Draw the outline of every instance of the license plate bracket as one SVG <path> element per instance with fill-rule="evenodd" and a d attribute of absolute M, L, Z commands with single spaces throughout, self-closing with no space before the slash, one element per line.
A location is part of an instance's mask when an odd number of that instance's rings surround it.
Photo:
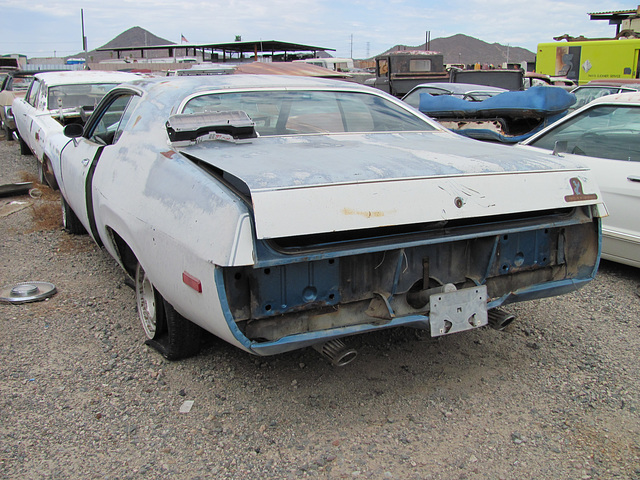
<path fill-rule="evenodd" d="M 487 287 L 483 285 L 449 292 L 437 293 L 430 296 L 430 313 L 429 317 L 431 336 L 442 336 L 472 329 L 487 325 L 488 321 L 487 308 Z"/>

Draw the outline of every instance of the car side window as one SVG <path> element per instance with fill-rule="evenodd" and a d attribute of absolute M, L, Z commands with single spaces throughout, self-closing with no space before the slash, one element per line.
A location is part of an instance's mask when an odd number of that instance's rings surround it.
<path fill-rule="evenodd" d="M 89 140 L 102 145 L 111 145 L 117 142 L 121 135 L 140 97 L 131 93 L 128 93 L 115 97 L 112 101 L 102 112 L 99 119 L 95 123 L 92 131 L 88 136 Z"/>
<path fill-rule="evenodd" d="M 41 84 L 38 80 L 34 80 L 31 85 L 27 94 L 26 102 L 35 107 L 35 102 L 39 92 Z"/>

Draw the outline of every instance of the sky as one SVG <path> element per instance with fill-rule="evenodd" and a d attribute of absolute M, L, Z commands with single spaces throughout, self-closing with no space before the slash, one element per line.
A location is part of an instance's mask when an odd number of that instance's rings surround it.
<path fill-rule="evenodd" d="M 100 47 L 131 27 L 139 26 L 162 38 L 179 43 L 182 35 L 191 43 L 231 43 L 239 34 L 243 41 L 276 40 L 335 49 L 332 55 L 338 57 L 367 58 L 381 53 L 397 44 L 414 46 L 423 44 L 428 31 L 432 40 L 461 33 L 487 42 L 525 48 L 535 53 L 538 42 L 553 42 L 553 37 L 563 35 L 612 38 L 616 29 L 605 21 L 590 21 L 588 13 L 635 9 L 640 2 L 616 2 L 557 0 L 518 1 L 510 0 L 438 0 L 181 0 L 44 0 L 0 0 L 2 23 L 0 39 L 0 54 L 20 53 L 32 57 L 62 57 L 82 52 L 82 31 L 81 8 L 84 16 L 84 28 L 89 50 Z"/>

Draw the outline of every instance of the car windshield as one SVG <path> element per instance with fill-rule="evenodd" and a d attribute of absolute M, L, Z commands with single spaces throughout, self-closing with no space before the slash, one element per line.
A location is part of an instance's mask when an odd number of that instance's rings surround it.
<path fill-rule="evenodd" d="M 106 93 L 115 87 L 118 83 L 101 83 L 99 84 L 81 84 L 65 85 L 50 87 L 48 91 L 48 110 L 54 110 L 64 108 L 89 107 L 92 111 Z"/>
<path fill-rule="evenodd" d="M 600 97 L 612 94 L 618 93 L 620 89 L 619 87 L 609 86 L 610 87 L 603 86 L 593 87 L 586 86 L 580 87 L 571 92 L 576 96 L 576 102 L 570 109 L 570 111 L 575 110 Z"/>
<path fill-rule="evenodd" d="M 638 140 L 640 132 L 640 106 L 621 106 L 601 105 L 587 110 L 565 122 L 557 125 L 544 135 L 528 144 L 550 150 L 557 149 L 564 152 L 595 157 L 634 161 L 640 161 L 640 144 Z"/>
<path fill-rule="evenodd" d="M 257 133 L 262 136 L 320 133 L 361 132 L 416 131 L 436 130 L 431 124 L 400 106 L 380 96 L 366 93 L 331 91 L 262 91 L 252 91 L 201 95 L 190 100 L 184 107 L 182 113 L 188 114 L 229 111 L 244 111 L 254 122 Z"/>

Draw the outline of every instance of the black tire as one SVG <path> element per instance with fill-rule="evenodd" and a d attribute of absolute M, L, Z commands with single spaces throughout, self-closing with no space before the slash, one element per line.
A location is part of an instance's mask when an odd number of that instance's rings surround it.
<path fill-rule="evenodd" d="M 164 310 L 166 325 L 166 350 L 162 352 L 165 357 L 170 360 L 176 360 L 191 357 L 196 355 L 200 352 L 204 335 L 204 331 L 198 326 L 181 315 L 164 299 Z"/>
<path fill-rule="evenodd" d="M 32 153 L 25 141 L 20 137 L 19 138 L 20 154 L 23 155 L 32 155 Z"/>
<path fill-rule="evenodd" d="M 5 133 L 6 141 L 12 141 L 13 139 L 12 130 L 8 127 L 4 126 L 6 127 L 3 128 Z"/>
<path fill-rule="evenodd" d="M 197 355 L 201 350 L 204 332 L 200 327 L 181 316 L 156 290 L 143 268 L 138 264 L 136 269 L 135 282 L 136 301 L 140 320 L 147 339 L 145 343 L 155 349 L 169 360 L 177 360 Z"/>
<path fill-rule="evenodd" d="M 62 217 L 63 227 L 67 232 L 71 234 L 76 235 L 87 234 L 86 230 L 80 221 L 75 213 L 65 200 L 63 196 L 61 196 L 62 212 Z"/>

